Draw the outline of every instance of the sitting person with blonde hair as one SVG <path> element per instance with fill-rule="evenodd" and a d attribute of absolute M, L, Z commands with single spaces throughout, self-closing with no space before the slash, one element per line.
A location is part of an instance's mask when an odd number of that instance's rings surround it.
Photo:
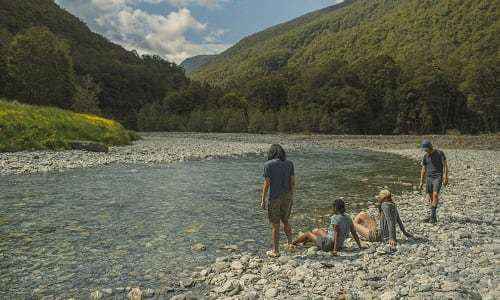
<path fill-rule="evenodd" d="M 406 231 L 400 218 L 396 205 L 392 200 L 392 196 L 389 190 L 381 190 L 377 197 L 379 204 L 378 211 L 379 209 L 380 227 L 378 226 L 376 221 L 366 212 L 360 212 L 354 221 L 354 227 L 357 232 L 366 239 L 371 242 L 387 242 L 392 246 L 396 246 L 397 241 L 396 238 L 396 223 L 398 224 L 400 229 L 406 237 L 413 237 L 413 233 Z"/>

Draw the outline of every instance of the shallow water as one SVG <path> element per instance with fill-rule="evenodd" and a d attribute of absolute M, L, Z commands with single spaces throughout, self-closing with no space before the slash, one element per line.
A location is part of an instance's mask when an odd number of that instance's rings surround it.
<path fill-rule="evenodd" d="M 231 250 L 226 246 L 237 246 L 239 250 L 261 253 L 271 247 L 270 230 L 266 214 L 259 207 L 264 157 L 249 157 L 191 161 L 153 165 L 133 165 L 113 164 L 58 173 L 0 176 L 0 299 L 35 299 L 52 294 L 57 298 L 88 298 L 92 291 L 123 287 L 157 288 L 161 286 L 174 287 L 179 281 L 186 280 L 200 267 L 213 263 L 217 255 Z M 362 150 L 330 149 L 319 148 L 312 151 L 287 153 L 295 165 L 297 185 L 294 210 L 291 221 L 295 233 L 326 225 L 334 197 L 345 197 L 348 213 L 352 215 L 375 202 L 374 195 L 386 184 L 395 194 L 404 189 L 412 189 L 403 183 L 418 181 L 419 169 L 413 161 L 393 155 Z M 206 245 L 207 251 L 195 251 L 190 248 L 195 242 Z"/>

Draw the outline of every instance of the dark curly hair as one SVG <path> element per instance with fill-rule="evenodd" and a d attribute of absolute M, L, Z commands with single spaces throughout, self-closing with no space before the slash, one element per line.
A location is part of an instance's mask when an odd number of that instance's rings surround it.
<path fill-rule="evenodd" d="M 285 151 L 281 145 L 279 144 L 272 144 L 270 148 L 268 154 L 268 160 L 277 159 L 283 161 L 286 159 L 286 155 Z"/>
<path fill-rule="evenodd" d="M 344 214 L 346 209 L 345 208 L 345 202 L 341 199 L 337 199 L 333 201 L 333 207 L 337 208 L 336 209 L 336 211 L 341 212 L 339 213 Z"/>

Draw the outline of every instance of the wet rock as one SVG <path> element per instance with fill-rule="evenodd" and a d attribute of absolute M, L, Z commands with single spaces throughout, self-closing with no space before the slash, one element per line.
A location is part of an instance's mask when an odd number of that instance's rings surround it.
<path fill-rule="evenodd" d="M 139 288 L 134 288 L 127 293 L 127 298 L 131 300 L 143 300 L 144 298 L 144 296 L 142 292 Z"/>
<path fill-rule="evenodd" d="M 191 246 L 191 249 L 197 251 L 202 251 L 206 250 L 206 245 L 205 245 L 201 243 L 196 243 Z"/>

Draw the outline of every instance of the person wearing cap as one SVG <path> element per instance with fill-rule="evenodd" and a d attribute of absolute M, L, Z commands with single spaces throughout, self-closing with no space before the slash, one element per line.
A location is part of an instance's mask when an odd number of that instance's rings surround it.
<path fill-rule="evenodd" d="M 359 248 L 362 249 L 360 241 L 356 231 L 355 231 L 351 217 L 345 214 L 345 202 L 341 199 L 337 199 L 333 201 L 332 207 L 334 214 L 330 220 L 330 225 L 328 231 L 324 229 L 317 229 L 313 231 L 307 232 L 301 235 L 292 241 L 292 245 L 303 245 L 310 242 L 315 243 L 319 250 L 330 252 L 330 256 L 336 256 L 338 250 L 343 248 L 345 239 L 350 231 Z"/>
<path fill-rule="evenodd" d="M 426 192 L 429 196 L 431 212 L 430 216 L 422 221 L 426 222 L 435 223 L 437 222 L 436 212 L 438 204 L 440 191 L 442 186 L 446 186 L 448 183 L 448 168 L 445 154 L 442 150 L 434 149 L 429 139 L 422 142 L 422 150 L 427 153 L 423 156 L 419 187 L 422 189 L 424 184 L 424 176 L 425 180 Z"/>
<path fill-rule="evenodd" d="M 380 227 L 378 226 L 376 221 L 366 212 L 360 212 L 356 217 L 354 221 L 354 228 L 358 233 L 370 242 L 387 242 L 391 246 L 396 246 L 397 242 L 396 237 L 396 224 L 398 224 L 400 229 L 406 237 L 413 237 L 413 233 L 406 231 L 399 215 L 396 205 L 392 199 L 392 196 L 389 190 L 384 189 L 379 192 L 377 199 L 379 203 L 378 210 L 378 215 L 380 219 Z"/>

